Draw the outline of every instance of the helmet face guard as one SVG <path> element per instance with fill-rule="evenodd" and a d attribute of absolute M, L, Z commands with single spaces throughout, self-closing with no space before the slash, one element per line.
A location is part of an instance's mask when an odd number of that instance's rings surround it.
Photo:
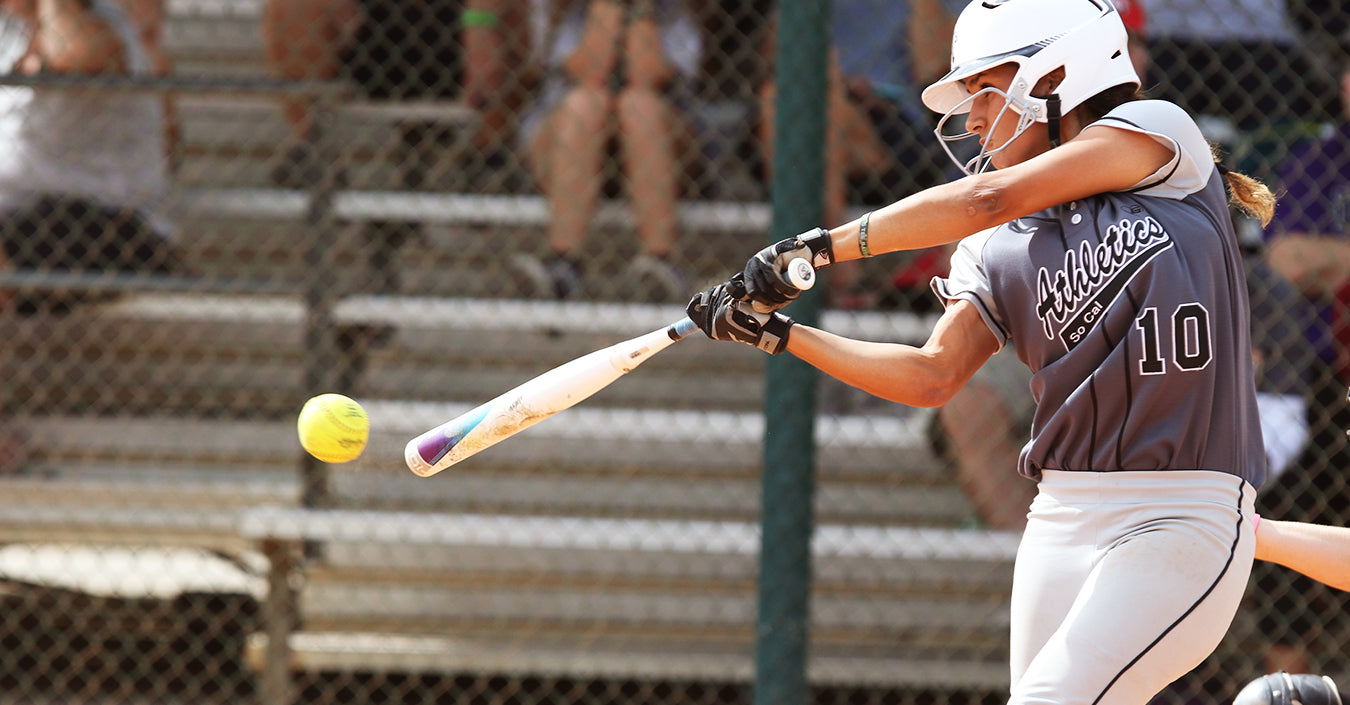
<path fill-rule="evenodd" d="M 993 157 L 1003 151 L 1023 134 L 1035 121 L 1033 108 L 1007 92 L 992 86 L 984 88 L 969 96 L 946 113 L 939 121 L 934 132 L 947 155 L 967 176 L 982 173 L 991 167 Z M 957 155 L 957 145 L 969 144 L 970 140 L 979 136 L 962 126 L 957 128 L 953 119 L 967 115 L 973 102 L 983 95 L 995 95 L 1003 97 L 1004 104 L 986 130 L 986 141 L 979 145 L 978 153 L 968 158 Z M 999 126 L 1011 112 L 1017 121 L 1012 135 L 1001 144 L 994 145 L 990 143 Z"/>

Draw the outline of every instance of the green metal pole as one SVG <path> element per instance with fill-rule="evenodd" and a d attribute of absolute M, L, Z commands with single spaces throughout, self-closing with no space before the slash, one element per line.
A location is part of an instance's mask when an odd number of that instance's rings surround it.
<path fill-rule="evenodd" d="M 807 663 L 815 457 L 816 374 L 813 368 L 787 354 L 770 358 L 767 368 L 761 553 L 756 634 L 754 705 L 804 705 L 808 702 Z M 779 3 L 776 73 L 777 96 L 774 151 L 771 242 L 822 224 L 826 88 L 830 9 L 829 0 L 792 0 Z M 786 310 L 795 320 L 812 326 L 819 321 L 824 281 Z"/>

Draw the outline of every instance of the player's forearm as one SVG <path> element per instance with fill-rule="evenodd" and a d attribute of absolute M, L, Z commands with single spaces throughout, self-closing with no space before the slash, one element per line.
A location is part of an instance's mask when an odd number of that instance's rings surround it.
<path fill-rule="evenodd" d="M 1350 590 L 1350 529 L 1346 528 L 1297 522 L 1276 521 L 1262 518 L 1257 528 L 1256 559 L 1282 565 L 1337 589 Z"/>
<path fill-rule="evenodd" d="M 868 218 L 867 246 L 870 256 L 904 250 L 913 250 L 947 244 L 1007 221 L 1020 214 L 1011 215 L 1001 206 L 998 184 L 988 174 L 961 179 L 930 188 L 873 211 Z M 830 232 L 835 261 L 846 261 L 863 257 L 860 234 L 862 218 L 834 228 Z"/>
<path fill-rule="evenodd" d="M 941 406 L 961 387 L 953 380 L 950 369 L 938 363 L 922 349 L 906 345 L 855 340 L 799 324 L 792 326 L 786 351 L 834 378 L 875 396 L 899 403 L 919 407 Z"/>

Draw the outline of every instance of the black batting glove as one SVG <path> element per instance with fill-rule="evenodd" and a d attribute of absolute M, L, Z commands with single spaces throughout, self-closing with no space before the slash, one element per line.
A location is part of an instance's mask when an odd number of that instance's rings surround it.
<path fill-rule="evenodd" d="M 757 312 L 750 301 L 745 300 L 745 286 L 740 273 L 727 282 L 710 288 L 692 298 L 686 309 L 686 314 L 712 340 L 741 342 L 775 355 L 783 351 L 786 347 L 789 331 L 794 322 L 782 314 Z"/>
<path fill-rule="evenodd" d="M 785 276 L 788 264 L 796 258 L 805 258 L 818 270 L 834 263 L 831 240 L 828 231 L 822 228 L 817 228 L 792 238 L 783 240 L 760 251 L 748 261 L 742 273 L 748 297 L 766 310 L 778 310 L 800 296 L 801 290 L 792 285 Z"/>

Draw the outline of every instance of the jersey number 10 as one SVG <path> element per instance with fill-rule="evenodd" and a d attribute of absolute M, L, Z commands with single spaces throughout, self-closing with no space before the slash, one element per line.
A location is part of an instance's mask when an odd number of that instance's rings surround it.
<path fill-rule="evenodd" d="M 1197 302 L 1179 305 L 1171 316 L 1170 335 L 1170 355 L 1173 363 L 1180 371 L 1194 371 L 1204 369 L 1212 358 L 1209 318 L 1207 310 Z M 1140 375 L 1156 375 L 1167 372 L 1161 338 L 1167 331 L 1160 331 L 1160 318 L 1157 308 L 1150 307 L 1143 310 L 1136 320 L 1135 326 L 1142 334 L 1142 356 L 1139 362 Z"/>

